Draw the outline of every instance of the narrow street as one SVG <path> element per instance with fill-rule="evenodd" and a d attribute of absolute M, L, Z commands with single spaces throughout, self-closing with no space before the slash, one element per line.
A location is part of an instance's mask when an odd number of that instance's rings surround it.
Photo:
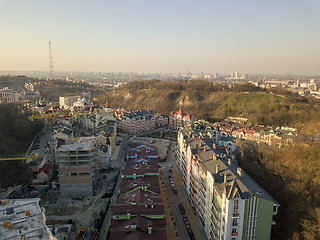
<path fill-rule="evenodd" d="M 177 224 L 179 235 L 181 240 L 190 239 L 187 230 L 186 226 L 183 220 L 183 216 L 180 212 L 178 205 L 180 202 L 184 207 L 185 211 L 185 215 L 187 218 L 193 232 L 195 239 L 203 240 L 207 239 L 204 231 L 200 224 L 199 220 L 192 209 L 191 205 L 187 199 L 185 189 L 182 182 L 182 176 L 178 173 L 178 168 L 175 161 L 175 154 L 174 147 L 176 146 L 176 142 L 172 142 L 170 149 L 168 153 L 167 160 L 166 162 L 162 163 L 163 169 L 163 174 L 165 183 L 167 190 L 168 197 L 175 220 Z M 172 171 L 172 177 L 175 187 L 177 190 L 177 194 L 174 194 L 171 185 L 169 178 L 169 169 L 173 170 Z M 168 167 L 172 164 L 172 168 Z"/>
<path fill-rule="evenodd" d="M 112 211 L 111 211 L 113 203 L 115 203 L 118 196 L 118 191 L 119 193 L 121 179 L 120 175 L 118 176 L 116 184 L 112 197 L 105 200 L 106 201 L 105 205 L 106 207 L 108 203 L 110 200 L 110 203 L 105 216 L 99 235 L 99 240 L 106 240 L 108 232 L 111 222 L 112 215 Z M 121 144 L 115 147 L 114 159 L 111 160 L 111 167 L 115 167 L 113 168 L 121 170 L 124 166 L 125 167 L 126 162 L 124 161 L 126 153 L 128 136 L 127 135 L 117 137 L 117 140 L 121 138 Z"/>
<path fill-rule="evenodd" d="M 165 184 L 167 191 L 168 200 L 170 204 L 170 207 L 172 211 L 174 218 L 175 222 L 176 222 L 179 235 L 180 239 L 182 240 L 186 239 L 190 239 L 186 229 L 185 224 L 182 219 L 182 215 L 179 210 L 178 204 L 180 203 L 180 200 L 176 194 L 174 194 L 172 189 L 171 184 L 169 181 L 169 172 L 168 174 L 169 169 L 173 169 L 169 167 L 170 163 L 172 166 L 175 165 L 174 158 L 174 154 L 175 154 L 173 149 L 175 145 L 175 142 L 172 142 L 169 149 L 167 157 L 167 159 L 165 162 L 161 163 L 162 167 L 163 175 Z"/>

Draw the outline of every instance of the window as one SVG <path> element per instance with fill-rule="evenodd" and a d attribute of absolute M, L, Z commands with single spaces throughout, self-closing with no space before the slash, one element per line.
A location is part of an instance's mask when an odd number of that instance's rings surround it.
<path fill-rule="evenodd" d="M 238 216 L 239 206 L 239 200 L 234 200 L 234 207 L 233 216 Z"/>
<path fill-rule="evenodd" d="M 232 221 L 232 226 L 238 226 L 238 219 L 236 218 L 235 217 Z"/>
<path fill-rule="evenodd" d="M 231 236 L 237 236 L 237 228 L 232 228 L 232 231 Z"/>

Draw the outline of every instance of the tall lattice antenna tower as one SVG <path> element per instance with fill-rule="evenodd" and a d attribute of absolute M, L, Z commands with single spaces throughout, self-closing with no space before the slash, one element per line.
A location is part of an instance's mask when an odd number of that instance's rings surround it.
<path fill-rule="evenodd" d="M 53 59 L 51 47 L 51 43 L 49 40 L 49 78 L 50 80 L 54 80 L 55 78 L 54 68 Z"/>

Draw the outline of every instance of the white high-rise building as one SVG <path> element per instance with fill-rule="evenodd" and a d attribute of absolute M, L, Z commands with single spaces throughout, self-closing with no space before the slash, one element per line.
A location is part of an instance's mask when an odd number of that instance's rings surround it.
<path fill-rule="evenodd" d="M 180 129 L 178 135 L 177 164 L 182 175 L 182 181 L 187 191 L 189 200 L 201 223 L 209 240 L 237 240 L 244 239 L 248 240 L 261 239 L 269 240 L 271 233 L 271 226 L 275 224 L 273 217 L 277 212 L 279 205 L 274 199 L 245 172 L 238 166 L 236 161 L 230 153 L 227 146 L 220 146 L 215 142 L 214 134 L 209 134 L 209 127 L 202 131 L 199 129 L 192 129 L 189 127 Z"/>

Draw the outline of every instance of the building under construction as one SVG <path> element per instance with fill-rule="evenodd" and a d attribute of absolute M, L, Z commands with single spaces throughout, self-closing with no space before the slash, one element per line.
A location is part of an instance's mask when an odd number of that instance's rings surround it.
<path fill-rule="evenodd" d="M 97 137 L 82 137 L 69 144 L 60 146 L 57 150 L 57 159 L 59 171 L 60 195 L 92 195 L 94 186 L 98 178 L 99 170 L 99 159 L 98 154 L 99 142 Z"/>

